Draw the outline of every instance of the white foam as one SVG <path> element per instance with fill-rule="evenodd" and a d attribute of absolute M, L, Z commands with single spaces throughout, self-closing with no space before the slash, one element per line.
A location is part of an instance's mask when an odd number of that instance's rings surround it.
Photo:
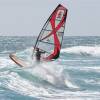
<path fill-rule="evenodd" d="M 46 80 L 51 83 L 54 84 L 56 84 L 56 80 L 57 82 L 60 77 L 61 77 L 62 67 L 58 67 L 60 66 L 53 64 L 55 63 L 48 63 L 44 62 L 46 63 L 39 64 L 34 67 L 32 71 L 32 74 L 33 72 L 35 76 L 36 75 L 40 77 L 45 80 Z M 59 77 L 59 78 L 58 79 L 58 77 Z"/>
<path fill-rule="evenodd" d="M 76 46 L 67 48 L 61 50 L 61 52 L 71 53 L 74 54 L 72 53 L 77 54 L 83 54 L 81 55 L 86 54 L 88 54 L 94 56 L 100 56 L 100 46 Z"/>
<path fill-rule="evenodd" d="M 6 67 L 8 67 L 14 64 L 14 62 L 13 61 L 9 59 L 4 57 L 0 57 L 0 69 Z"/>
<path fill-rule="evenodd" d="M 84 82 L 92 85 L 100 85 L 100 79 L 85 79 Z"/>
<path fill-rule="evenodd" d="M 47 89 L 39 86 L 35 86 L 32 82 L 27 80 L 20 77 L 17 73 L 11 72 L 12 73 L 8 73 L 10 74 L 5 76 L 6 77 L 10 80 L 4 83 L 5 87 L 6 87 L 23 95 L 25 95 L 33 97 L 36 96 L 34 97 L 40 98 L 44 100 L 46 99 L 47 100 L 52 100 L 50 99 L 55 100 L 74 100 L 72 99 L 77 100 L 83 100 L 85 99 L 90 100 L 88 99 L 95 100 L 93 99 L 97 100 L 94 98 L 99 98 L 100 96 L 98 92 L 92 92 L 94 93 L 87 91 L 88 92 L 84 91 L 86 92 L 82 91 L 84 92 L 80 91 L 77 91 L 77 90 L 73 92 L 69 91 L 62 91 L 56 90 L 53 92 L 49 90 L 49 88 Z"/>
<path fill-rule="evenodd" d="M 100 72 L 100 66 L 83 66 L 77 67 L 79 66 L 76 67 L 70 66 L 66 68 L 68 69 L 79 70 L 84 71 L 91 72 L 89 71 L 94 72 Z"/>
<path fill-rule="evenodd" d="M 63 72 L 64 68 L 63 70 L 63 66 L 60 65 L 55 62 L 51 62 L 53 63 L 49 62 L 45 63 L 47 62 L 40 64 L 37 65 L 37 63 L 33 69 L 29 69 L 30 72 L 31 70 L 31 73 L 37 76 L 42 78 L 42 79 L 47 81 L 56 86 L 57 87 L 68 86 L 66 87 L 73 88 L 80 88 L 74 84 L 76 83 L 73 83 L 70 77 L 68 76 L 70 75 L 66 75 L 66 77 Z"/>
<path fill-rule="evenodd" d="M 46 88 L 40 87 L 33 86 L 35 85 L 30 81 L 27 80 L 20 77 L 17 73 L 12 72 L 8 75 L 5 76 L 10 80 L 8 82 L 7 80 L 4 84 L 3 82 L 3 86 L 5 83 L 5 87 L 6 87 L 21 94 L 30 96 L 35 97 L 33 96 L 38 96 L 42 94 L 48 94 L 48 92 L 44 89 Z"/>
<path fill-rule="evenodd" d="M 7 54 L 13 52 L 10 50 L 7 50 L 0 52 L 2 54 Z"/>
<path fill-rule="evenodd" d="M 8 79 L 6 80 L 2 83 L 0 84 L 3 86 L 4 86 L 9 89 L 15 91 L 20 94 L 33 97 L 39 98 L 43 100 L 99 100 L 100 96 L 100 92 L 82 91 L 73 90 L 75 91 L 73 92 L 68 90 L 64 91 L 66 90 L 53 90 L 52 92 L 52 89 L 50 87 L 46 88 L 42 86 L 37 85 L 39 84 L 35 85 L 33 85 L 35 84 L 31 81 L 23 78 L 16 73 L 14 72 L 7 72 L 0 74 L 3 75 L 1 76 Z"/>
<path fill-rule="evenodd" d="M 22 51 L 16 52 L 16 55 L 21 56 L 27 56 L 31 57 L 33 52 L 33 47 L 29 47 L 31 48 L 28 48 Z"/>

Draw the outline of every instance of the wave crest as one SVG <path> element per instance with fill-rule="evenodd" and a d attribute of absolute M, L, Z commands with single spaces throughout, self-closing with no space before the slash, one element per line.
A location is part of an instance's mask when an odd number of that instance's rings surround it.
<path fill-rule="evenodd" d="M 74 54 L 87 55 L 96 56 L 100 57 L 100 46 L 75 46 L 73 47 L 65 48 L 60 51 L 66 53 Z"/>

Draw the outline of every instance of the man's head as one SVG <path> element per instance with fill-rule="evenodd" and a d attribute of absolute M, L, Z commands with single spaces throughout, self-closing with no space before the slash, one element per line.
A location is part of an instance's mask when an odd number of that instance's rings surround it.
<path fill-rule="evenodd" d="M 39 48 L 36 48 L 36 51 L 39 51 Z"/>

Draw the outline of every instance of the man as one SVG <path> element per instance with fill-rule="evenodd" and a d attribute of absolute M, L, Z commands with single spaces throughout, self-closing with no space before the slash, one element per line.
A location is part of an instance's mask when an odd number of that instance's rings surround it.
<path fill-rule="evenodd" d="M 36 48 L 36 53 L 35 57 L 36 55 L 36 59 L 39 63 L 41 59 L 41 54 L 46 52 L 44 51 L 40 51 L 39 48 Z"/>

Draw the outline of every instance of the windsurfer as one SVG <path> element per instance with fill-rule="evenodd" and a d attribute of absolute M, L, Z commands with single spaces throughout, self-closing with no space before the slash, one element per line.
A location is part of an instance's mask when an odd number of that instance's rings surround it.
<path fill-rule="evenodd" d="M 38 63 L 41 59 L 41 54 L 45 53 L 45 51 L 40 51 L 40 49 L 38 48 L 36 48 L 36 52 L 35 57 L 36 55 L 36 61 L 38 61 Z"/>

